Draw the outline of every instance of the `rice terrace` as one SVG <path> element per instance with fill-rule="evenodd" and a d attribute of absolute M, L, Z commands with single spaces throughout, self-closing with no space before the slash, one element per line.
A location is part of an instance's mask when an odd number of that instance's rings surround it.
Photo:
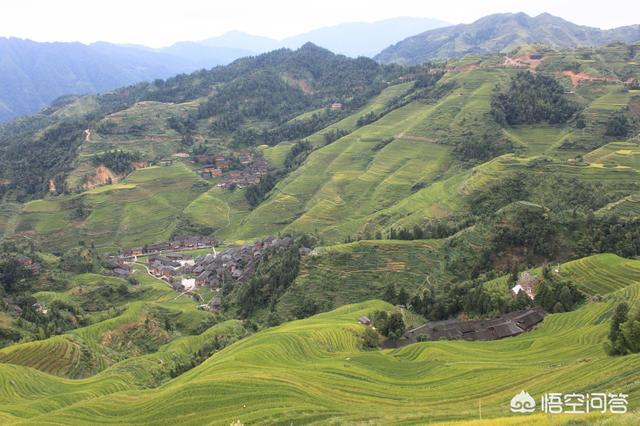
<path fill-rule="evenodd" d="M 147 2 L 87 6 L 93 24 L 83 31 L 70 0 L 57 0 L 27 10 L 8 1 L 0 15 L 0 325 L 0 425 L 308 425 L 640 425 L 640 31 L 638 6 L 615 0 L 602 6 L 543 1 L 504 14 L 497 2 L 435 4 L 400 2 L 405 18 L 369 2 L 296 6 L 242 0 L 222 7 L 189 0 L 165 9 Z"/>

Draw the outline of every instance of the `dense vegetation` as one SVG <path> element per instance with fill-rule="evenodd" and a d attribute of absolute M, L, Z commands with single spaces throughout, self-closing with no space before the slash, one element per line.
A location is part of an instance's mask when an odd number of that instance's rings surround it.
<path fill-rule="evenodd" d="M 103 165 L 110 169 L 112 171 L 117 174 L 125 174 L 131 172 L 133 169 L 133 162 L 141 160 L 140 152 L 132 153 L 120 150 L 113 150 L 98 155 L 93 158 L 93 162 L 96 166 Z"/>
<path fill-rule="evenodd" d="M 491 101 L 493 117 L 500 123 L 512 125 L 546 122 L 553 124 L 564 123 L 576 113 L 580 108 L 577 104 L 568 100 L 564 94 L 565 90 L 554 78 L 541 74 L 534 74 L 530 72 L 520 72 L 512 78 L 508 87 L 505 91 L 494 94 Z"/>
<path fill-rule="evenodd" d="M 630 309 L 628 304 L 623 302 L 617 305 L 614 312 L 611 320 L 610 331 L 608 336 L 609 340 L 604 346 L 610 355 L 626 355 L 632 353 L 636 353 L 640 352 L 640 313 L 637 309 L 630 313 Z"/>

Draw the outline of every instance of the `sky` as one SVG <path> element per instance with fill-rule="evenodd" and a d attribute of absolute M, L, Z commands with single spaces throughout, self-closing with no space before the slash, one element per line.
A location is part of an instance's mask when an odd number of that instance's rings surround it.
<path fill-rule="evenodd" d="M 514 1 L 500 0 L 391 0 L 325 0 L 321 1 L 287 0 L 228 0 L 224 1 L 180 0 L 111 0 L 96 2 L 89 0 L 3 0 L 0 11 L 0 36 L 26 38 L 38 41 L 79 41 L 85 43 L 99 41 L 142 44 L 153 47 L 166 46 L 178 41 L 195 41 L 219 35 L 230 30 L 237 30 L 278 39 L 308 31 L 317 28 L 345 22 L 370 22 L 400 16 L 409 16 L 434 18 L 451 23 L 469 23 L 488 14 L 521 11 L 533 16 L 543 12 L 548 12 L 578 24 L 606 28 L 640 23 L 640 1 L 626 0 L 593 1 L 557 0 Z"/>

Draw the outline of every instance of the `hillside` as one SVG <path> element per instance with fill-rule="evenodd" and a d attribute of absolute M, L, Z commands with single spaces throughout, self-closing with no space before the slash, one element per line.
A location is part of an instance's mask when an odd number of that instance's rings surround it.
<path fill-rule="evenodd" d="M 573 49 L 540 49 L 541 58 L 532 58 L 526 46 L 514 52 L 452 59 L 440 64 L 414 66 L 384 65 L 367 58 L 351 59 L 307 43 L 298 50 L 283 49 L 192 74 L 125 87 L 103 95 L 65 98 L 41 113 L 0 126 L 0 421 L 4 424 L 202 423 L 385 424 L 548 424 L 548 416 L 511 414 L 509 400 L 525 389 L 538 400 L 544 392 L 612 392 L 629 394 L 629 414 L 557 417 L 556 424 L 636 424 L 640 407 L 636 329 L 640 278 L 640 139 L 640 51 L 637 44 Z M 537 305 L 549 313 L 538 326 L 519 335 L 495 340 L 438 340 L 397 347 L 406 330 L 430 321 L 485 321 Z M 534 297 L 512 288 L 535 280 Z M 372 328 L 359 323 L 361 315 L 373 319 Z M 623 301 L 629 308 L 629 318 L 620 320 Z"/>
<path fill-rule="evenodd" d="M 492 342 L 440 342 L 420 343 L 398 350 L 363 350 L 360 336 L 365 327 L 356 322 L 358 317 L 391 306 L 379 301 L 344 306 L 334 311 L 259 332 L 221 350 L 197 367 L 158 387 L 142 390 L 146 385 L 140 378 L 158 376 L 165 367 L 157 363 L 178 347 L 193 348 L 198 337 L 185 337 L 161 348 L 157 353 L 135 357 L 116 363 L 94 376 L 79 380 L 70 380 L 55 376 L 62 374 L 27 361 L 40 355 L 27 345 L 17 345 L 9 352 L 0 350 L 0 358 L 7 360 L 7 354 L 30 353 L 29 358 L 21 357 L 1 363 L 0 374 L 5 382 L 11 381 L 12 387 L 4 389 L 2 414 L 7 425 L 25 421 L 31 425 L 42 421 L 81 424 L 95 422 L 97 412 L 101 421 L 119 420 L 134 423 L 151 423 L 170 418 L 189 424 L 213 423 L 226 424 L 238 420 L 244 423 L 283 421 L 289 422 L 336 421 L 349 424 L 366 422 L 405 424 L 477 418 L 478 400 L 482 400 L 483 417 L 491 423 L 504 416 L 511 397 L 524 388 L 536 397 L 551 386 L 560 393 L 578 389 L 584 392 L 598 392 L 605 380 L 609 389 L 630 394 L 630 407 L 638 407 L 636 375 L 639 361 L 637 355 L 620 358 L 608 358 L 601 348 L 607 332 L 607 320 L 617 300 L 626 300 L 637 304 L 639 283 L 635 264 L 636 277 L 617 290 L 611 290 L 604 302 L 589 304 L 571 313 L 556 314 L 549 317 L 534 331 L 518 337 Z M 200 337 L 228 331 L 235 325 L 223 323 L 206 330 Z M 579 281 L 590 281 L 582 270 L 568 267 Z M 96 333 L 81 329 L 73 333 L 86 339 Z M 527 424 L 545 424 L 546 419 L 527 417 Z M 53 338 L 40 343 L 49 349 L 61 339 Z M 618 273 L 616 268 L 604 271 L 611 277 Z M 615 418 L 633 423 L 635 416 Z M 38 403 L 33 401 L 36 380 Z M 176 300 L 163 302 L 170 309 Z"/>
<path fill-rule="evenodd" d="M 136 86 L 107 96 L 79 98 L 38 117 L 4 126 L 5 139 L 3 186 L 5 201 L 26 201 L 45 193 L 61 195 L 5 209 L 10 221 L 4 230 L 7 235 L 34 232 L 44 238 L 49 249 L 68 248 L 81 239 L 92 241 L 104 250 L 130 245 L 161 242 L 188 225 L 230 240 L 248 240 L 281 232 L 317 233 L 326 243 L 388 235 L 392 229 L 440 225 L 450 229 L 445 237 L 464 227 L 476 204 L 497 186 L 519 179 L 531 182 L 524 199 L 549 207 L 560 215 L 565 206 L 554 198 L 551 177 L 564 179 L 587 193 L 599 185 L 606 189 L 600 199 L 572 199 L 569 193 L 562 195 L 573 207 L 604 212 L 618 205 L 631 208 L 637 189 L 638 164 L 634 124 L 625 137 L 608 135 L 607 125 L 618 112 L 638 122 L 638 95 L 624 83 L 638 77 L 637 68 L 618 47 L 548 52 L 537 68 L 561 83 L 551 87 L 580 111 L 564 123 L 501 124 L 489 115 L 494 111 L 491 101 L 496 85 L 504 87 L 528 64 L 505 66 L 506 57 L 496 56 L 453 62 L 446 69 L 406 69 L 380 66 L 367 59 L 352 60 L 309 45 L 297 51 L 279 51 L 157 85 Z M 257 205 L 249 205 L 243 188 L 231 192 L 216 187 L 220 179 L 201 179 L 195 156 L 238 155 L 242 149 L 266 160 L 273 171 L 274 187 L 264 191 Z M 39 141 L 47 139 L 59 144 L 53 155 L 63 155 L 58 162 L 40 163 Z M 491 212 L 516 200 L 507 195 L 484 201 Z M 131 163 L 109 163 L 108 151 L 123 150 Z M 147 232 L 132 232 L 145 213 L 152 213 Z M 292 147 L 303 138 L 311 145 L 292 158 Z M 158 189 L 163 188 L 165 201 L 149 202 Z M 132 164 L 155 163 L 158 167 L 137 169 Z M 240 92 L 248 94 L 243 104 L 233 100 Z M 334 111 L 327 107 L 340 99 L 342 109 Z M 425 88 L 417 82 L 426 75 L 432 75 Z M 90 188 L 112 182 L 118 184 L 95 191 Z M 259 109 L 265 102 L 271 105 L 268 116 Z M 275 88 L 268 93 L 253 90 L 259 86 Z M 61 125 L 77 133 L 57 133 Z M 521 84 L 546 84 L 546 80 L 526 81 Z M 535 176 L 546 176 L 539 185 L 533 185 Z M 583 80 L 575 83 L 570 75 L 583 75 Z M 174 166 L 160 165 L 167 158 Z M 143 210 L 132 208 L 136 200 Z M 123 167 L 118 173 L 107 168 Z M 187 158 L 172 156 L 182 152 Z"/>
<path fill-rule="evenodd" d="M 546 13 L 531 17 L 523 13 L 512 14 L 508 13 L 486 16 L 470 24 L 461 24 L 432 30 L 413 36 L 386 48 L 374 58 L 385 63 L 417 64 L 436 59 L 459 57 L 471 54 L 507 53 L 520 46 L 525 45 L 539 44 L 554 48 L 567 48 L 601 46 L 617 41 L 630 42 L 640 40 L 640 26 L 637 25 L 606 30 L 577 25 Z"/>
<path fill-rule="evenodd" d="M 337 53 L 353 57 L 363 56 L 372 57 L 382 49 L 411 35 L 444 25 L 446 23 L 433 19 L 400 17 L 371 23 L 346 23 L 330 27 L 325 27 L 279 40 L 271 39 L 234 31 L 200 41 L 181 41 L 165 47 L 154 48 L 138 45 L 119 45 L 103 42 L 89 44 L 73 43 L 48 43 L 12 38 L 0 38 L 0 55 L 3 59 L 0 70 L 0 124 L 18 116 L 34 114 L 61 96 L 101 93 L 132 84 L 228 64 L 240 58 L 252 56 L 283 48 L 298 49 L 308 41 Z"/>
<path fill-rule="evenodd" d="M 82 180 L 91 170 L 93 157 L 111 149 L 125 149 L 131 154 L 138 150 L 146 161 L 157 160 L 181 150 L 191 150 L 206 139 L 226 147 L 234 140 L 236 145 L 252 146 L 259 138 L 262 143 L 275 144 L 267 138 L 292 137 L 306 129 L 286 124 L 289 120 L 306 111 L 321 110 L 316 127 L 335 120 L 350 110 L 358 108 L 379 91 L 382 78 L 393 78 L 396 69 L 381 66 L 369 59 L 349 59 L 308 44 L 295 51 L 283 49 L 255 57 L 238 60 L 226 67 L 217 67 L 211 70 L 132 86 L 102 95 L 64 99 L 37 115 L 12 122 L 0 127 L 0 161 L 3 179 L 12 182 L 9 186 L 15 188 L 14 197 L 25 199 L 53 188 L 49 181 L 55 182 L 57 193 L 78 189 L 86 182 Z M 50 153 L 48 161 L 29 157 L 35 151 L 22 152 L 25 145 L 39 146 L 40 141 L 46 141 L 45 147 Z M 345 107 L 335 112 L 323 110 L 336 101 L 342 101 Z M 85 132 L 88 128 L 91 134 L 88 138 Z M 244 97 L 242 103 L 235 97 Z M 79 179 L 70 179 L 75 173 Z"/>

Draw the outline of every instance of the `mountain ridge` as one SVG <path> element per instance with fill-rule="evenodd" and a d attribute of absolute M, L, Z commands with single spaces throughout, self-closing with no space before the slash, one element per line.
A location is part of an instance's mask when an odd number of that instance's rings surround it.
<path fill-rule="evenodd" d="M 604 30 L 592 27 L 578 25 L 558 17 L 545 13 L 532 17 L 522 12 L 487 15 L 470 24 L 460 24 L 428 31 L 408 38 L 385 49 L 375 56 L 375 59 L 385 63 L 415 64 L 435 59 L 453 58 L 473 54 L 481 55 L 500 52 L 505 53 L 520 45 L 542 44 L 552 48 L 570 48 L 592 46 L 601 46 L 615 41 L 632 42 L 640 39 L 640 24 Z"/>
<path fill-rule="evenodd" d="M 97 42 L 89 44 L 61 42 L 38 42 L 15 38 L 0 38 L 0 83 L 0 122 L 19 116 L 35 113 L 60 96 L 99 93 L 138 82 L 170 77 L 175 75 L 227 64 L 242 57 L 253 56 L 282 48 L 296 49 L 309 42 L 352 57 L 373 55 L 391 43 L 423 30 L 442 25 L 441 21 L 425 18 L 394 18 L 372 23 L 345 23 L 329 27 L 325 27 L 281 40 L 276 40 L 235 31 L 200 41 L 181 41 L 165 47 L 155 48 L 132 44 L 114 44 L 106 42 Z"/>

